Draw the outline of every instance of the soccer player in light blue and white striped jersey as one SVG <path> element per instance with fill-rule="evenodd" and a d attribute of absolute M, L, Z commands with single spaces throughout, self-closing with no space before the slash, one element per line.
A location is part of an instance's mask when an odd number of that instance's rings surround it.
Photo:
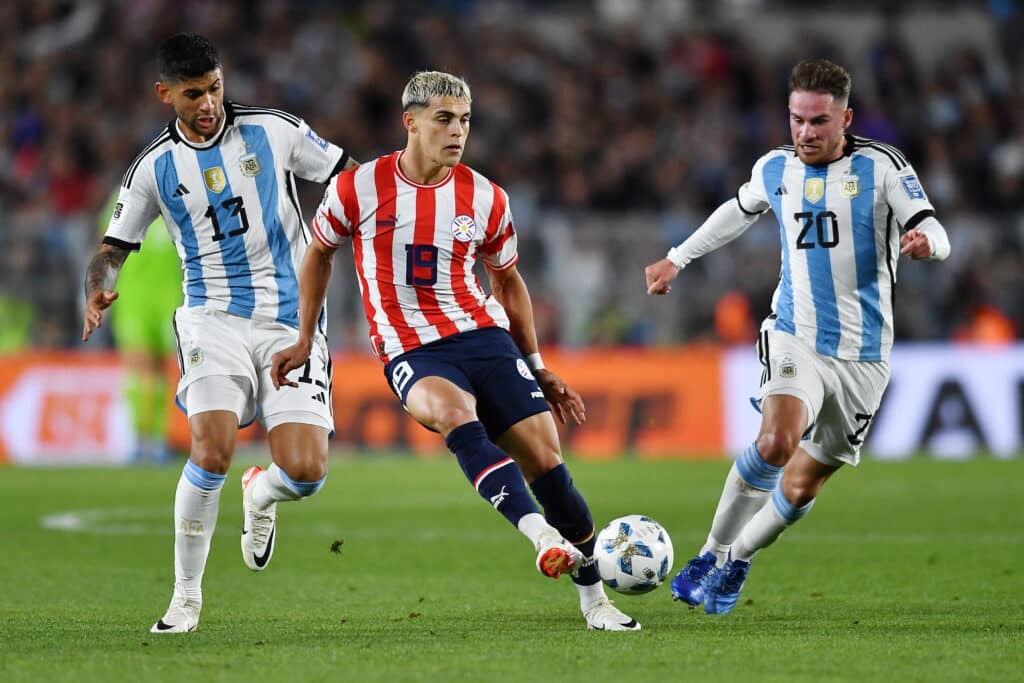
<path fill-rule="evenodd" d="M 949 241 L 911 165 L 902 153 L 890 145 L 849 134 L 853 113 L 848 105 L 852 79 L 843 68 L 826 60 L 808 60 L 794 66 L 789 83 L 789 117 L 793 143 L 770 151 L 755 162 L 750 180 L 739 189 L 735 198 L 724 203 L 686 240 L 645 271 L 649 294 L 667 294 L 679 271 L 696 258 L 734 240 L 770 208 L 779 224 L 782 266 L 769 317 L 763 322 L 756 348 L 763 368 L 760 393 L 761 429 L 755 441 L 736 460 L 726 480 L 706 544 L 672 581 L 673 597 L 712 614 L 726 614 L 734 608 L 754 555 L 807 513 L 824 482 L 843 464 L 856 465 L 866 433 L 889 379 L 888 358 L 893 342 L 893 291 L 899 254 L 916 259 L 943 260 L 950 254 Z"/>
<path fill-rule="evenodd" d="M 268 468 L 250 467 L 242 477 L 243 509 L 241 545 L 244 563 L 254 571 L 263 571 L 273 554 L 276 532 L 276 503 L 311 497 L 324 485 L 327 467 L 327 437 L 333 429 L 330 358 L 320 325 L 312 357 L 293 376 L 294 384 L 277 391 L 269 379 L 270 355 L 275 348 L 295 342 L 299 325 L 297 270 L 310 239 L 297 201 L 295 177 L 322 183 L 354 164 L 344 150 L 321 139 L 302 119 L 279 110 L 239 105 L 224 100 L 224 74 L 216 48 L 204 37 L 190 33 L 174 35 L 158 46 L 156 96 L 177 115 L 139 155 L 126 172 L 104 237 L 87 270 L 83 340 L 87 340 L 119 294 L 113 288 L 128 253 L 139 250 L 151 222 L 161 214 L 182 261 L 184 301 L 171 320 L 177 341 L 180 373 L 176 399 L 189 416 L 191 451 L 175 492 L 174 592 L 167 612 L 150 628 L 153 633 L 186 633 L 197 628 L 202 602 L 201 583 L 217 518 L 220 492 L 229 467 L 239 426 L 260 418 L 268 430 L 272 462 Z"/>

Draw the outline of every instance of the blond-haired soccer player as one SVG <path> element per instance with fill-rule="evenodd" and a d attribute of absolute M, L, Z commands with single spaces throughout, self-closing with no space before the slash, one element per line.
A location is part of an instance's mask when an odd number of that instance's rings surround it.
<path fill-rule="evenodd" d="M 549 403 L 561 420 L 584 421 L 584 402 L 556 374 L 545 368 L 538 350 L 529 293 L 517 269 L 517 242 L 506 191 L 460 162 L 470 129 L 471 93 L 467 83 L 451 74 L 430 71 L 414 74 L 402 94 L 407 147 L 340 175 L 329 187 L 311 227 L 315 237 L 300 270 L 299 342 L 274 356 L 274 380 L 283 386 L 291 384 L 285 374 L 305 363 L 312 346 L 315 324 L 331 273 L 333 252 L 346 242 L 351 242 L 373 350 L 385 364 L 386 379 L 408 412 L 425 427 L 440 433 L 477 492 L 534 543 L 539 571 L 553 579 L 570 572 L 579 590 L 581 608 L 589 629 L 640 630 L 640 625 L 609 603 L 591 558 L 595 544 L 593 520 L 561 457 L 558 436 Z M 478 259 L 485 264 L 493 295 L 486 295 L 472 269 Z M 541 515 L 529 489 L 543 508 Z"/>
<path fill-rule="evenodd" d="M 761 429 L 756 439 L 736 460 L 727 477 L 706 543 L 672 581 L 673 597 L 713 614 L 729 613 L 735 606 L 754 555 L 807 513 L 824 483 L 842 464 L 857 465 L 862 444 L 889 378 L 888 358 L 893 341 L 893 290 L 899 253 L 915 259 L 943 260 L 950 252 L 949 240 L 905 155 L 888 144 L 851 135 L 850 76 L 844 68 L 824 59 L 797 63 L 790 76 L 788 108 L 793 145 L 782 146 L 761 157 L 753 167 L 751 179 L 666 258 L 646 267 L 648 294 L 667 294 L 679 271 L 696 258 L 732 241 L 770 208 L 779 224 L 782 243 L 782 267 L 770 314 L 762 325 L 756 349 L 764 368 L 760 393 Z"/>

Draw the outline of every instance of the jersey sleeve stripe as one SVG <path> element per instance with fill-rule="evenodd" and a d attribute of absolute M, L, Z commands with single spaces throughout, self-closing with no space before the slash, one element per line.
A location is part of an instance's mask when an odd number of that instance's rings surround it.
<path fill-rule="evenodd" d="M 890 146 L 871 139 L 858 136 L 852 136 L 856 147 L 871 149 L 885 155 L 893 165 L 897 171 L 902 169 L 909 165 L 906 159 L 901 152 Z"/>
<path fill-rule="evenodd" d="M 104 236 L 102 240 L 103 244 L 114 246 L 129 251 L 140 251 L 141 247 L 141 243 L 135 243 L 127 242 L 111 236 Z"/>
<path fill-rule="evenodd" d="M 129 190 L 135 173 L 138 167 L 144 158 L 162 144 L 170 140 L 170 133 L 165 129 L 162 133 L 155 138 L 136 158 L 127 170 L 122 179 L 122 186 Z"/>
<path fill-rule="evenodd" d="M 496 272 L 500 272 L 506 270 L 514 265 L 518 262 L 519 256 L 517 252 L 508 262 L 499 266 L 494 266 L 486 262 L 485 261 L 485 265 L 488 269 Z"/>
<path fill-rule="evenodd" d="M 493 194 L 491 209 L 483 242 L 481 246 L 481 251 L 487 254 L 497 254 L 503 244 L 495 244 L 495 240 L 498 236 L 499 232 L 503 226 L 502 221 L 506 213 L 507 202 L 504 191 L 494 183 L 490 182 Z"/>
<path fill-rule="evenodd" d="M 904 226 L 904 230 L 908 231 L 913 229 L 924 220 L 935 215 L 934 210 L 926 209 L 917 213 L 908 220 Z"/>
<path fill-rule="evenodd" d="M 337 175 L 342 172 L 350 157 L 349 153 L 342 149 L 342 155 L 338 162 L 328 175 L 328 182 Z"/>
<path fill-rule="evenodd" d="M 753 216 L 761 214 L 760 212 L 754 211 L 750 211 L 745 208 L 740 200 L 739 194 L 739 190 L 736 191 L 735 198 L 738 206 L 743 213 L 749 215 Z"/>
<path fill-rule="evenodd" d="M 244 105 L 232 102 L 232 106 L 236 116 L 267 115 L 275 116 L 284 120 L 296 127 L 301 127 L 301 119 L 294 115 L 279 109 Z"/>
<path fill-rule="evenodd" d="M 329 248 L 336 249 L 340 247 L 341 245 L 328 238 L 321 227 L 319 223 L 320 216 L 318 214 L 310 224 L 312 234 L 320 243 Z"/>

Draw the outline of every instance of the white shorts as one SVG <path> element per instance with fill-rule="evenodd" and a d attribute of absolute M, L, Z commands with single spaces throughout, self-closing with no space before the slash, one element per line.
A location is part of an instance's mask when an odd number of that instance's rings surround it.
<path fill-rule="evenodd" d="M 331 395 L 332 367 L 325 339 L 318 333 L 315 337 L 310 357 L 305 366 L 292 371 L 287 377 L 298 383 L 298 387 L 282 386 L 279 391 L 274 388 L 270 373 L 272 354 L 296 342 L 298 331 L 280 323 L 247 319 L 216 310 L 180 307 L 174 317 L 180 375 L 177 391 L 178 404 L 190 415 L 211 410 L 235 411 L 242 427 L 259 417 L 269 431 L 283 423 L 300 423 L 321 426 L 333 432 L 334 427 Z"/>
<path fill-rule="evenodd" d="M 858 465 L 860 457 L 860 451 L 872 419 L 876 413 L 889 379 L 889 364 L 884 361 L 852 361 L 819 354 L 805 342 L 788 333 L 770 328 L 775 322 L 768 319 L 762 327 L 757 346 L 758 357 L 763 366 L 760 393 L 761 400 L 770 395 L 788 395 L 801 399 L 807 407 L 810 425 L 800 446 L 813 458 L 826 465 L 837 466 L 844 464 Z"/>

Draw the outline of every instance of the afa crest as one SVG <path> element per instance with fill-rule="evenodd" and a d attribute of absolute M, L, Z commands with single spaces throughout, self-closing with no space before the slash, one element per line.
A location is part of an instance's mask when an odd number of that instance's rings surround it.
<path fill-rule="evenodd" d="M 855 197 L 859 194 L 859 178 L 855 175 L 842 175 L 840 188 L 842 196 L 845 198 L 851 199 Z"/>
<path fill-rule="evenodd" d="M 457 241 L 465 243 L 470 241 L 475 237 L 476 231 L 476 225 L 474 220 L 470 215 L 462 214 L 455 217 L 451 224 L 451 229 L 453 236 Z"/>
<path fill-rule="evenodd" d="M 824 179 L 820 178 L 809 178 L 805 180 L 805 197 L 810 203 L 815 203 L 821 200 L 825 192 L 825 186 Z"/>
<path fill-rule="evenodd" d="M 204 181 L 210 192 L 219 193 L 226 187 L 226 178 L 223 169 L 219 166 L 203 170 Z"/>
<path fill-rule="evenodd" d="M 248 177 L 254 177 L 260 173 L 261 167 L 259 160 L 255 153 L 250 153 L 239 157 L 239 166 L 242 174 Z"/>

